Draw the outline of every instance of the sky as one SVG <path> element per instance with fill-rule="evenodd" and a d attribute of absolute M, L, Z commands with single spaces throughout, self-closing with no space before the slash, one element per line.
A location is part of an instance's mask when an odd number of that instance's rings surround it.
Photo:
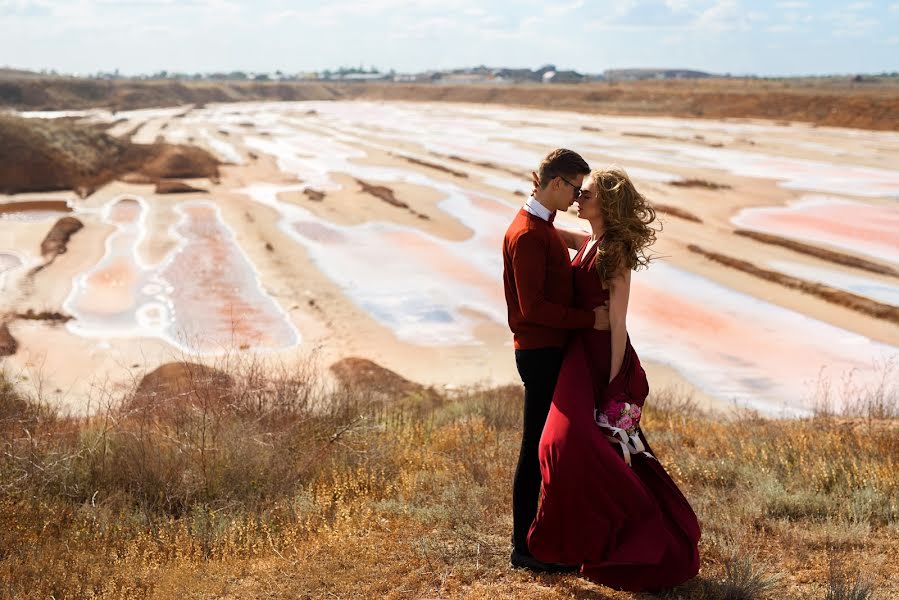
<path fill-rule="evenodd" d="M 899 2 L 893 0 L 850 2 L 827 0 L 558 0 L 364 0 L 330 1 L 296 0 L 0 0 L 0 65 L 36 70 L 48 69 L 77 74 L 117 70 L 128 75 L 161 71 L 182 72 L 245 71 L 294 73 L 363 65 L 406 72 L 482 65 L 536 68 L 544 64 L 596 74 L 610 68 L 645 67 L 693 68 L 722 74 L 793 75 L 899 71 Z"/>

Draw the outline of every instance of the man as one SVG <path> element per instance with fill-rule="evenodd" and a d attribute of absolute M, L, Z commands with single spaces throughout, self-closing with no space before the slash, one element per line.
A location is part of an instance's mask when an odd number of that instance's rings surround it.
<path fill-rule="evenodd" d="M 563 357 L 563 350 L 571 330 L 592 328 L 608 330 L 609 322 L 607 307 L 599 307 L 592 311 L 572 307 L 572 271 L 568 250 L 553 225 L 556 211 L 566 211 L 578 197 L 583 180 L 590 170 L 583 158 L 572 150 L 558 149 L 548 154 L 539 167 L 537 188 L 513 220 L 506 233 L 503 246 L 505 294 L 510 328 L 513 332 L 516 364 L 524 386 L 524 428 L 518 463 L 513 484 L 513 547 L 511 562 L 513 566 L 545 571 L 560 570 L 560 566 L 540 562 L 532 556 L 527 547 L 528 530 L 536 514 L 541 481 L 538 452 L 540 438 L 548 413 Z"/>

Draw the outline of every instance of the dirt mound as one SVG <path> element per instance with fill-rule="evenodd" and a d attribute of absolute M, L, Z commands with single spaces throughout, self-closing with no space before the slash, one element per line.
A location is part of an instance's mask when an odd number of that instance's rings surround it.
<path fill-rule="evenodd" d="M 324 200 L 326 196 L 324 192 L 310 188 L 303 189 L 303 194 L 310 200 L 319 202 Z"/>
<path fill-rule="evenodd" d="M 692 252 L 699 254 L 710 260 L 741 271 L 762 279 L 769 281 L 816 296 L 828 302 L 842 306 L 858 312 L 894 323 L 899 324 L 899 307 L 884 304 L 871 299 L 825 285 L 801 279 L 757 266 L 747 261 L 704 249 L 696 244 L 689 244 L 688 249 Z"/>
<path fill-rule="evenodd" d="M 216 102 L 232 102 L 258 100 L 319 100 L 358 99 L 464 102 L 523 106 L 594 113 L 652 115 L 711 118 L 760 118 L 783 122 L 798 121 L 825 125 L 880 130 L 899 130 L 899 96 L 894 78 L 868 83 L 858 83 L 845 78 L 763 80 L 728 78 L 698 80 L 632 81 L 602 82 L 560 86 L 535 84 L 499 85 L 433 85 L 429 84 L 205 81 L 108 81 L 59 77 L 13 76 L 0 80 L 0 105 L 20 109 L 45 110 L 105 107 L 118 110 Z"/>
<path fill-rule="evenodd" d="M 430 217 L 413 209 L 406 203 L 396 198 L 394 190 L 385 186 L 375 185 L 359 179 L 356 179 L 361 191 L 377 198 L 394 207 L 404 209 L 421 219 L 426 220 Z"/>
<path fill-rule="evenodd" d="M 356 388 L 401 395 L 405 395 L 423 392 L 426 387 L 406 379 L 400 375 L 367 359 L 355 357 L 349 357 L 332 364 L 329 369 L 342 385 Z"/>
<path fill-rule="evenodd" d="M 102 178 L 102 172 L 108 165 L 120 162 L 127 152 L 128 143 L 107 135 L 93 127 L 79 126 L 66 120 L 26 119 L 10 116 L 0 116 L 0 138 L 3 142 L 0 146 L 0 193 L 36 192 L 69 189 L 82 190 L 92 187 L 95 179 Z"/>
<path fill-rule="evenodd" d="M 11 214 L 19 212 L 62 212 L 67 213 L 73 211 L 65 200 L 56 200 L 50 199 L 48 200 L 39 200 L 17 201 L 0 204 L 0 215 L 5 214 Z"/>
<path fill-rule="evenodd" d="M 68 242 L 73 234 L 80 230 L 83 226 L 82 222 L 74 217 L 63 217 L 57 221 L 45 237 L 41 244 L 41 254 L 49 263 L 58 255 L 66 252 Z"/>
<path fill-rule="evenodd" d="M 186 82 L 164 80 L 150 81 L 110 81 L 64 77 L 8 77 L 0 81 L 0 104 L 20 109 L 47 110 L 77 109 L 104 107 L 114 110 L 123 110 L 187 104 L 200 105 L 213 102 L 232 102 L 256 100 L 326 100 L 338 98 L 341 93 L 332 86 L 309 82 L 291 84 L 279 82 L 244 82 L 234 81 L 224 82 L 208 81 Z"/>
<path fill-rule="evenodd" d="M 175 180 L 161 180 L 156 183 L 155 194 L 169 194 L 192 193 L 198 192 L 203 193 L 207 192 L 207 190 L 194 187 L 184 182 Z"/>
<path fill-rule="evenodd" d="M 863 86 L 844 80 L 792 80 L 764 81 L 729 78 L 708 80 L 607 82 L 560 86 L 534 84 L 510 85 L 489 85 L 376 84 L 346 87 L 346 96 L 382 100 L 401 100 L 512 105 L 590 113 L 645 115 L 660 115 L 695 118 L 755 118 L 786 122 L 795 121 L 823 125 L 878 130 L 899 130 L 899 96 L 894 80 L 886 80 L 871 86 Z"/>
<path fill-rule="evenodd" d="M 355 180 L 359 184 L 361 191 L 380 199 L 390 205 L 399 208 L 408 209 L 410 208 L 408 204 L 397 199 L 393 190 L 385 186 L 371 184 L 359 179 Z"/>
<path fill-rule="evenodd" d="M 669 215 L 693 222 L 699 223 L 703 223 L 702 219 L 694 214 L 682 208 L 670 205 L 657 203 L 653 203 L 652 205 L 655 210 L 660 213 Z"/>
<path fill-rule="evenodd" d="M 838 264 L 875 273 L 899 278 L 899 271 L 895 268 L 851 255 L 807 244 L 786 238 L 759 232 L 747 230 L 735 230 L 735 234 L 761 242 L 786 248 L 794 251 L 812 256 Z"/>
<path fill-rule="evenodd" d="M 7 320 L 0 323 L 0 357 L 14 355 L 18 349 L 18 342 L 12 335 L 9 329 L 9 324 L 19 319 L 24 320 L 45 321 L 51 323 L 64 323 L 73 317 L 54 311 L 46 311 L 36 312 L 32 309 L 28 309 L 25 313 L 11 313 L 6 316 Z"/>
<path fill-rule="evenodd" d="M 16 319 L 40 321 L 44 321 L 54 323 L 64 323 L 74 318 L 58 311 L 48 311 L 46 310 L 38 312 L 33 309 L 28 309 L 23 313 L 15 313 L 14 318 Z"/>
<path fill-rule="evenodd" d="M 133 395 L 126 403 L 125 409 L 161 411 L 165 411 L 195 408 L 219 409 L 226 404 L 235 384 L 233 379 L 225 373 L 204 365 L 185 362 L 165 363 L 143 377 Z"/>
<path fill-rule="evenodd" d="M 712 190 L 731 189 L 730 185 L 717 183 L 699 179 L 688 179 L 684 180 L 671 181 L 669 184 L 676 187 L 695 188 L 700 188 Z"/>
<path fill-rule="evenodd" d="M 494 163 L 487 161 L 481 161 L 464 158 L 456 155 L 447 155 L 435 152 L 431 152 L 432 155 L 443 158 L 470 165 L 477 166 L 510 174 L 516 177 L 529 178 L 529 175 L 521 171 Z"/>
<path fill-rule="evenodd" d="M 393 155 L 398 156 L 403 159 L 412 164 L 429 168 L 450 174 L 456 177 L 463 178 L 468 178 L 468 174 L 464 172 L 452 169 L 439 164 L 424 160 L 415 157 L 403 155 Z"/>
<path fill-rule="evenodd" d="M 664 136 L 656 134 L 647 133 L 641 132 L 622 132 L 621 135 L 629 137 L 647 138 L 652 139 L 667 139 L 668 136 Z"/>
<path fill-rule="evenodd" d="M 136 173 L 131 177 L 143 177 L 145 181 L 155 181 L 162 178 L 192 178 L 207 177 L 213 179 L 218 177 L 218 160 L 201 148 L 160 143 L 148 145 L 136 144 L 108 135 L 99 128 L 64 119 L 27 119 L 6 115 L 0 118 L 0 193 L 8 194 L 72 189 L 83 197 L 110 181 L 129 173 Z"/>
<path fill-rule="evenodd" d="M 5 356 L 10 356 L 15 354 L 18 348 L 18 343 L 9 330 L 8 325 L 8 323 L 0 323 L 0 357 Z"/>
<path fill-rule="evenodd" d="M 191 146 L 160 144 L 155 144 L 149 147 L 147 159 L 139 169 L 140 173 L 154 179 L 179 178 L 204 178 L 217 179 L 219 175 L 218 167 L 219 163 L 217 159 L 203 149 Z"/>

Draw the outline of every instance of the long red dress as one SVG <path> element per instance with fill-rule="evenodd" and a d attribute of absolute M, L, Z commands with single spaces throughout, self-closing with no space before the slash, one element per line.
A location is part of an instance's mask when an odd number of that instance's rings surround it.
<path fill-rule="evenodd" d="M 641 432 L 641 439 L 652 457 L 641 453 L 632 455 L 630 467 L 594 421 L 595 400 L 602 399 L 608 384 L 611 365 L 611 337 L 609 331 L 581 330 L 574 335 L 567 348 L 550 410 L 540 442 L 539 455 L 542 479 L 541 504 L 528 536 L 529 550 L 541 561 L 581 566 L 581 574 L 598 583 L 617 589 L 632 591 L 650 591 L 673 587 L 695 576 L 699 569 L 699 523 L 690 505 L 655 456 Z M 574 271 L 575 305 L 589 310 L 610 298 L 594 268 L 597 243 L 585 253 L 586 241 L 573 261 Z"/>

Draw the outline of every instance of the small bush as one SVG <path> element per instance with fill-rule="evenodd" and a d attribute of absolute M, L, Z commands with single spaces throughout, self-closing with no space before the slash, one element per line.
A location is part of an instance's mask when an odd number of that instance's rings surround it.
<path fill-rule="evenodd" d="M 521 387 L 441 391 L 425 388 L 359 362 L 366 382 L 348 378 L 337 386 L 326 384 L 315 365 L 288 369 L 254 359 L 228 357 L 205 367 L 189 356 L 138 379 L 123 398 L 99 388 L 91 416 L 61 416 L 39 401 L 40 382 L 29 382 L 38 393 L 33 398 L 6 375 L 0 384 L 0 597 L 172 597 L 189 590 L 198 597 L 421 597 L 634 598 L 629 594 L 608 591 L 570 574 L 539 577 L 508 569 L 512 477 L 520 441 Z M 703 527 L 701 576 L 665 596 L 697 600 L 818 597 L 826 589 L 837 598 L 872 598 L 871 589 L 898 592 L 888 569 L 873 569 L 871 583 L 835 578 L 822 567 L 831 556 L 848 565 L 899 552 L 895 531 L 899 520 L 895 421 L 824 416 L 806 420 L 771 420 L 749 412 L 720 416 L 701 413 L 682 393 L 661 391 L 648 399 L 643 427 L 655 453 L 691 502 Z"/>
<path fill-rule="evenodd" d="M 875 597 L 873 584 L 866 580 L 859 574 L 849 575 L 845 570 L 840 568 L 833 562 L 831 561 L 827 587 L 822 600 L 873 600 Z"/>

